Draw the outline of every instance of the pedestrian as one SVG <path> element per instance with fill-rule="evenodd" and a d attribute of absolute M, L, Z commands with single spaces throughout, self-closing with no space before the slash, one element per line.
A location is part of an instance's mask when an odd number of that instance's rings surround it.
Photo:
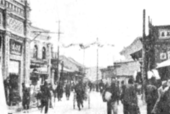
<path fill-rule="evenodd" d="M 9 99 L 10 87 L 11 89 L 9 81 L 9 77 L 7 77 L 4 81 L 4 86 L 5 92 L 6 102 L 8 106 L 9 104 Z"/>
<path fill-rule="evenodd" d="M 29 84 L 24 84 L 23 82 L 22 86 L 23 84 L 23 96 L 22 103 L 24 111 L 24 112 L 28 112 L 30 103 L 30 88 Z"/>
<path fill-rule="evenodd" d="M 126 86 L 123 80 L 121 83 L 121 97 L 120 98 L 122 102 L 123 106 L 123 112 L 124 114 L 128 114 L 127 110 L 127 106 L 125 102 L 124 101 L 125 90 Z"/>
<path fill-rule="evenodd" d="M 130 78 L 128 81 L 128 83 L 125 87 L 124 94 L 122 100 L 124 107 L 125 105 L 124 110 L 126 111 L 123 111 L 127 114 L 140 114 L 139 108 L 138 105 L 137 92 L 135 86 L 133 82 L 133 78 Z"/>
<path fill-rule="evenodd" d="M 56 89 L 58 101 L 61 101 L 61 99 L 63 96 L 63 86 L 61 81 L 60 81 Z"/>
<path fill-rule="evenodd" d="M 148 85 L 146 87 L 146 96 L 147 110 L 147 114 L 151 114 L 151 110 L 152 111 L 158 97 L 157 87 L 154 85 L 153 86 L 153 82 L 154 84 L 153 79 L 154 81 L 153 77 L 150 79 L 148 79 Z"/>
<path fill-rule="evenodd" d="M 85 94 L 82 80 L 78 80 L 80 81 L 75 85 L 75 90 L 76 96 L 77 106 L 80 111 L 82 106 L 83 109 L 83 102 L 84 92 Z"/>
<path fill-rule="evenodd" d="M 158 89 L 158 97 L 156 102 L 152 111 L 152 113 L 157 114 L 167 114 L 162 112 L 166 112 L 167 109 L 165 109 L 166 106 L 165 101 L 166 103 L 165 98 L 166 97 L 163 97 L 165 93 L 169 88 L 169 86 L 167 82 L 167 80 L 163 80 L 162 83 L 162 84 Z"/>
<path fill-rule="evenodd" d="M 46 81 L 45 82 L 43 86 L 41 86 L 42 99 L 41 100 L 41 111 L 42 113 L 44 106 L 45 108 L 45 114 L 49 113 L 48 112 L 49 105 L 49 101 L 51 97 L 50 90 Z"/>
<path fill-rule="evenodd" d="M 68 81 L 65 88 L 65 90 L 66 94 L 65 92 L 67 100 L 69 100 L 71 88 L 71 85 Z"/>
<path fill-rule="evenodd" d="M 107 84 L 104 91 L 105 91 L 104 94 L 105 99 L 107 103 L 107 114 L 112 114 L 113 111 L 113 114 L 117 114 L 118 110 L 117 105 L 117 101 L 119 98 L 119 90 L 116 84 L 116 80 L 114 79 L 112 80 L 108 80 Z"/>
<path fill-rule="evenodd" d="M 53 108 L 54 95 L 54 93 L 53 89 L 52 84 L 49 83 L 48 87 L 50 91 L 50 95 L 51 93 L 50 97 L 51 96 L 49 100 L 49 107 L 52 108 Z"/>

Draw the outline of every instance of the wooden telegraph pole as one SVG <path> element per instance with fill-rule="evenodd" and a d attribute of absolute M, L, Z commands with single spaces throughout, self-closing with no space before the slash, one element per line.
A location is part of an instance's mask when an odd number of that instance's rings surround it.
<path fill-rule="evenodd" d="M 147 66 L 146 61 L 146 40 L 145 27 L 145 14 L 146 16 L 145 12 L 145 8 L 143 11 L 143 37 L 142 41 L 143 45 L 142 54 L 142 73 L 143 87 L 143 101 L 145 98 L 145 90 L 146 82 L 147 70 L 146 72 L 147 67 L 146 64 Z"/>
<path fill-rule="evenodd" d="M 57 64 L 57 81 L 56 79 L 57 83 L 60 79 L 60 71 L 59 67 L 60 61 L 60 48 L 59 44 L 60 40 L 60 36 L 62 33 L 60 30 L 60 21 L 58 21 L 58 33 L 57 31 L 58 37 L 58 50 L 57 57 L 58 55 Z"/>

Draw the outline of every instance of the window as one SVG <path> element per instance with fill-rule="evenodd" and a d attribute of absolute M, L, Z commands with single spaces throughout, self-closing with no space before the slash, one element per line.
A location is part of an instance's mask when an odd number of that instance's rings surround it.
<path fill-rule="evenodd" d="M 43 47 L 42 52 L 42 59 L 46 59 L 46 49 L 47 48 Z"/>
<path fill-rule="evenodd" d="M 38 48 L 36 44 L 34 47 L 33 54 L 34 59 L 35 58 L 38 58 Z"/>
<path fill-rule="evenodd" d="M 165 35 L 163 31 L 161 35 L 163 38 Z"/>
<path fill-rule="evenodd" d="M 167 32 L 167 36 L 170 36 L 170 32 Z"/>

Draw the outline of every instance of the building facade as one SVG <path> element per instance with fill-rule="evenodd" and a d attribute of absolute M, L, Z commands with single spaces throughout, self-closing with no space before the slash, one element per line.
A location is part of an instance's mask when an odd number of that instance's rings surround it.
<path fill-rule="evenodd" d="M 1 0 L 0 3 L 0 52 L 0 59 L 2 68 L 2 72 L 4 80 L 7 78 L 9 78 L 12 84 L 16 85 L 15 91 L 16 89 L 19 95 L 21 95 L 21 89 L 22 91 L 21 84 L 24 82 L 28 81 L 29 73 L 27 69 L 29 69 L 29 40 L 27 37 L 27 26 L 30 22 L 29 21 L 29 17 L 30 9 L 29 5 L 27 1 L 15 0 Z"/>
<path fill-rule="evenodd" d="M 27 0 L 0 0 L 0 61 L 2 68 L 2 72 L 3 78 L 4 80 L 9 79 L 12 88 L 10 92 L 14 95 L 22 97 L 22 85 L 23 83 L 27 83 L 32 84 L 31 79 L 32 69 L 36 67 L 38 69 L 39 73 L 46 74 L 48 79 L 50 80 L 51 68 L 51 55 L 52 45 L 48 42 L 49 38 L 48 34 L 42 32 L 48 32 L 48 31 L 34 27 L 31 24 L 30 19 L 29 21 L 30 9 L 31 11 L 30 6 Z M 44 72 L 41 70 L 44 69 Z M 34 31 L 38 31 L 38 33 L 36 32 Z"/>
<path fill-rule="evenodd" d="M 52 77 L 51 76 L 51 64 L 52 48 L 52 44 L 49 42 L 50 38 L 49 34 L 48 33 L 49 31 L 32 26 L 29 26 L 28 29 L 29 33 L 28 36 L 30 40 L 30 53 L 29 58 L 30 64 L 29 68 L 31 82 L 29 83 L 33 84 L 31 83 L 36 79 L 41 79 L 41 83 L 43 84 L 45 80 L 48 80 L 48 82 L 51 82 Z M 36 70 L 36 75 L 38 76 L 35 76 L 35 72 Z"/>

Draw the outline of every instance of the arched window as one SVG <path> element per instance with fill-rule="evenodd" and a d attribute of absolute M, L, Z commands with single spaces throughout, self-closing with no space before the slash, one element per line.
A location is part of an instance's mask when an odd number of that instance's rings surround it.
<path fill-rule="evenodd" d="M 38 48 L 36 44 L 34 47 L 34 51 L 33 56 L 34 58 L 38 58 Z"/>
<path fill-rule="evenodd" d="M 43 47 L 42 52 L 42 59 L 46 59 L 46 49 L 47 48 Z"/>

